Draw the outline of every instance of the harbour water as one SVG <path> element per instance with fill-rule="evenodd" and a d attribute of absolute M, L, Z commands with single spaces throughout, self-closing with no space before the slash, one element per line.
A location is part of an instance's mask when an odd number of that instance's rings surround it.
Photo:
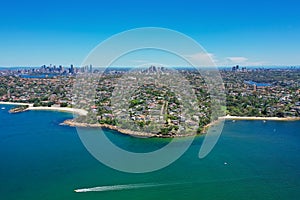
<path fill-rule="evenodd" d="M 0 105 L 6 109 L 0 109 L 0 185 L 1 199 L 9 200 L 24 199 L 63 200 L 68 199 L 83 200 L 106 199 L 141 199 L 229 199 L 233 200 L 248 199 L 264 200 L 269 199 L 298 199 L 300 195 L 300 122 L 244 121 L 226 122 L 220 139 L 211 153 L 203 159 L 198 159 L 198 153 L 204 136 L 197 137 L 192 145 L 184 155 L 171 165 L 161 170 L 143 174 L 133 174 L 116 171 L 102 164 L 92 157 L 84 147 L 79 138 L 75 128 L 58 125 L 64 120 L 73 117 L 68 113 L 49 111 L 31 111 L 15 114 L 9 114 L 8 110 L 12 106 Z M 122 148 L 137 152 L 146 152 L 162 147 L 167 143 L 169 139 L 155 139 L 135 138 L 120 134 L 114 131 L 105 130 L 105 134 L 115 143 Z M 86 129 L 87 132 L 98 132 L 94 129 Z M 78 192 L 74 192 L 75 189 L 85 189 Z"/>

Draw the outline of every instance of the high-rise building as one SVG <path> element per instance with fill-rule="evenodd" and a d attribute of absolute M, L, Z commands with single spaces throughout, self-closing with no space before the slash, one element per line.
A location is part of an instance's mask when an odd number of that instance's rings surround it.
<path fill-rule="evenodd" d="M 72 74 L 74 73 L 74 68 L 73 64 L 71 64 L 69 72 Z"/>
<path fill-rule="evenodd" d="M 63 71 L 62 65 L 59 65 L 58 71 L 61 72 Z"/>

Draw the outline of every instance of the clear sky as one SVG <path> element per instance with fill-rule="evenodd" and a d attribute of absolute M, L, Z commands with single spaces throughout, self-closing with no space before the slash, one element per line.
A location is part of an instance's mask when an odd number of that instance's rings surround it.
<path fill-rule="evenodd" d="M 195 39 L 211 54 L 218 65 L 230 65 L 234 64 L 247 65 L 300 65 L 300 1 L 296 0 L 272 1 L 253 0 L 249 1 L 218 0 L 192 1 L 188 0 L 176 1 L 159 0 L 143 1 L 118 1 L 114 0 L 104 1 L 92 1 L 88 0 L 82 1 L 59 1 L 55 0 L 49 1 L 36 1 L 30 0 L 24 1 L 1 1 L 0 10 L 0 66 L 39 66 L 43 64 L 48 64 L 79 65 L 90 51 L 99 43 L 112 35 L 132 28 L 153 26 L 169 28 L 183 33 Z"/>

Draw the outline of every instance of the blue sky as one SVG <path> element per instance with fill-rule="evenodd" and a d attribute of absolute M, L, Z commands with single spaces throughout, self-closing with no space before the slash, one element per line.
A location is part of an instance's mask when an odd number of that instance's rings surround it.
<path fill-rule="evenodd" d="M 144 1 L 89 1 L 33 1 L 2 1 L 0 8 L 0 66 L 39 66 L 43 64 L 60 64 L 67 65 L 72 64 L 79 65 L 91 50 L 102 41 L 115 34 L 129 29 L 141 27 L 162 27 L 172 29 L 184 33 L 199 42 L 213 58 L 218 65 L 231 65 L 235 64 L 246 65 L 300 65 L 300 11 L 300 2 L 296 0 L 274 1 L 261 1 L 257 0 L 247 1 L 235 1 L 231 0 L 223 1 L 212 0 L 200 1 L 192 1 L 188 0 L 180 1 L 164 1 L 160 0 Z"/>

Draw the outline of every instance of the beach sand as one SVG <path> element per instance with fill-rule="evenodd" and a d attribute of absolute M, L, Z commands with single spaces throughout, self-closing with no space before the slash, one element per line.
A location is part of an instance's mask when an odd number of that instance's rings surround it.
<path fill-rule="evenodd" d="M 0 104 L 7 105 L 24 105 L 25 107 L 25 105 L 29 106 L 33 106 L 33 104 L 28 103 L 24 103 L 10 102 L 4 102 L 0 101 Z"/>
<path fill-rule="evenodd" d="M 80 115 L 87 115 L 88 112 L 86 110 L 73 108 L 63 107 L 34 107 L 30 106 L 25 110 L 41 110 L 54 111 L 67 112 L 74 113 Z"/>
<path fill-rule="evenodd" d="M 247 116 L 234 116 L 226 115 L 228 116 L 221 117 L 218 119 L 233 120 L 258 120 L 279 121 L 295 121 L 300 120 L 300 117 L 287 117 L 283 118 L 275 117 L 263 117 Z"/>
<path fill-rule="evenodd" d="M 65 107 L 43 107 L 41 106 L 37 107 L 33 107 L 33 104 L 28 103 L 24 103 L 8 102 L 0 102 L 0 104 L 7 105 L 21 105 L 28 106 L 28 108 L 23 111 L 32 110 L 41 110 L 54 111 L 67 112 L 74 113 L 80 115 L 87 115 L 88 112 L 86 110 L 73 108 Z"/>
<path fill-rule="evenodd" d="M 80 123 L 76 122 L 73 120 L 65 120 L 62 124 L 77 127 L 94 127 L 107 128 L 113 130 L 115 130 L 124 134 L 136 136 L 158 137 L 163 137 L 160 135 L 152 134 L 141 132 L 124 129 L 118 127 L 105 124 L 94 124 Z M 274 117 L 266 117 L 244 116 L 234 116 L 226 115 L 228 116 L 219 117 L 219 119 L 208 124 L 204 126 L 204 128 L 201 134 L 205 134 L 210 127 L 215 125 L 216 124 L 221 120 L 249 120 L 282 121 L 295 121 L 300 120 L 300 117 L 288 117 L 284 118 Z M 81 109 L 72 108 L 64 107 L 33 107 L 33 104 L 26 103 L 4 102 L 0 102 L 0 104 L 13 105 L 28 105 L 29 107 L 23 111 L 30 110 L 39 110 L 54 111 L 67 112 L 74 113 L 80 115 L 87 115 L 88 111 Z M 182 134 L 184 135 L 177 135 L 174 137 L 183 137 L 195 135 L 195 134 L 188 135 Z"/>

